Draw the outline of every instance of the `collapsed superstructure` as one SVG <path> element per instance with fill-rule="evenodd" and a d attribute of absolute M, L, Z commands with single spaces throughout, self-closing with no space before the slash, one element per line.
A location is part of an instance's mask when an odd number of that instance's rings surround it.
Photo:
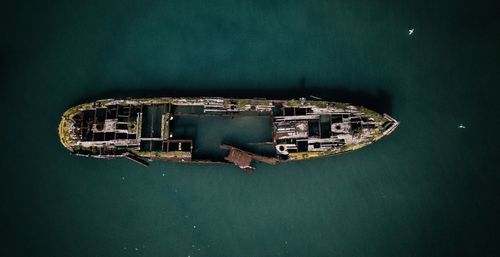
<path fill-rule="evenodd" d="M 70 108 L 63 114 L 59 127 L 59 134 L 61 142 L 71 153 L 82 156 L 101 158 L 109 158 L 124 157 L 147 166 L 147 160 L 163 160 L 185 162 L 202 162 L 223 161 L 230 162 L 247 171 L 255 170 L 251 165 L 252 160 L 273 164 L 281 162 L 308 159 L 323 156 L 329 156 L 358 149 L 382 138 L 395 130 L 400 123 L 386 114 L 382 115 L 366 108 L 343 103 L 301 99 L 293 100 L 238 99 L 206 97 L 192 98 L 166 98 L 125 99 L 121 100 L 109 99 L 83 104 Z M 182 128 L 177 128 L 173 121 L 182 116 L 205 117 L 215 116 L 235 117 L 242 116 L 269 116 L 272 124 L 270 134 L 272 141 L 259 143 L 272 147 L 271 154 L 264 155 L 234 146 L 220 143 L 220 148 L 229 151 L 223 160 L 199 159 L 192 153 L 197 150 L 192 138 L 179 138 L 174 132 Z"/>

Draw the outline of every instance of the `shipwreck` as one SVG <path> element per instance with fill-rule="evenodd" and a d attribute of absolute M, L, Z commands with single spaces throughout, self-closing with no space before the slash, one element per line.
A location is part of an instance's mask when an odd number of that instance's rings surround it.
<path fill-rule="evenodd" d="M 344 103 L 302 98 L 289 100 L 244 99 L 209 97 L 183 98 L 162 97 L 164 98 L 116 99 L 100 100 L 75 106 L 65 111 L 59 125 L 59 135 L 62 145 L 74 155 L 107 159 L 118 158 L 126 158 L 145 166 L 149 165 L 149 161 L 156 160 L 205 163 L 210 162 L 225 162 L 232 163 L 246 171 L 253 172 L 252 162 L 256 161 L 271 164 L 331 156 L 355 150 L 370 144 L 392 133 L 399 125 L 398 121 L 386 114 L 380 114 L 367 108 Z"/>

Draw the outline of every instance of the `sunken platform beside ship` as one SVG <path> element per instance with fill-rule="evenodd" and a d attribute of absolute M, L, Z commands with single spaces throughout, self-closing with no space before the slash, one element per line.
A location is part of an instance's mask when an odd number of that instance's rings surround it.
<path fill-rule="evenodd" d="M 60 142 L 74 155 L 108 159 L 122 157 L 126 158 L 145 166 L 149 164 L 147 160 L 159 160 L 185 162 L 230 162 L 247 171 L 253 171 L 252 162 L 258 161 L 270 164 L 328 156 L 359 149 L 393 132 L 400 123 L 386 114 L 382 115 L 366 108 L 343 103 L 301 99 L 295 100 L 238 99 L 209 97 L 189 98 L 164 98 L 125 99 L 121 100 L 109 99 L 83 104 L 70 108 L 63 114 L 59 127 Z"/>

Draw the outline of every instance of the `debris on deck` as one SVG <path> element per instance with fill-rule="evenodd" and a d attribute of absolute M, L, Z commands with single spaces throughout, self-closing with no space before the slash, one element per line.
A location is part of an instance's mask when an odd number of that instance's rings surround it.
<path fill-rule="evenodd" d="M 75 155 L 107 159 L 123 157 L 145 166 L 150 164 L 144 159 L 184 162 L 214 162 L 223 161 L 232 163 L 247 171 L 253 171 L 251 164 L 253 160 L 271 164 L 333 155 L 358 149 L 374 142 L 392 133 L 398 126 L 399 122 L 387 114 L 382 115 L 366 108 L 344 103 L 323 101 L 318 97 L 311 96 L 312 101 L 304 98 L 287 100 L 245 99 L 211 97 L 173 98 L 167 97 L 117 100 L 107 99 L 83 104 L 70 108 L 63 114 L 59 127 L 60 142 Z M 234 117 L 239 115 L 244 116 L 269 116 L 272 123 L 270 134 L 272 141 L 252 143 L 253 147 L 272 147 L 271 156 L 257 154 L 257 152 L 244 150 L 228 145 L 220 145 L 230 151 L 224 159 L 217 160 L 198 158 L 192 155 L 202 146 L 195 145 L 192 138 L 179 137 L 175 132 L 179 128 L 175 122 L 176 118 L 183 116 L 200 117 L 210 117 L 215 115 Z"/>

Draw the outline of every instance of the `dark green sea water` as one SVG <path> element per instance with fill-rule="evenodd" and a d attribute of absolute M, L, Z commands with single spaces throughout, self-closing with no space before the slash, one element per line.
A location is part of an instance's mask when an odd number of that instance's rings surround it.
<path fill-rule="evenodd" d="M 500 12 L 494 1 L 196 1 L 103 1 L 11 1 L 0 4 L 0 73 L 2 122 L 0 127 L 1 169 L 0 256 L 401 256 L 500 256 L 500 193 L 499 146 Z M 70 156 L 58 141 L 57 127 L 61 113 L 70 106 L 89 100 L 111 97 L 208 93 L 212 90 L 234 96 L 310 90 L 317 96 L 327 95 L 387 112 L 403 123 L 394 134 L 362 150 L 332 158 L 271 166 L 257 163 L 257 173 L 248 176 L 231 165 L 193 165 L 156 162 L 146 169 L 126 160 L 107 161 Z M 414 35 L 408 36 L 409 28 L 415 28 Z M 457 129 L 461 122 L 468 128 Z"/>

